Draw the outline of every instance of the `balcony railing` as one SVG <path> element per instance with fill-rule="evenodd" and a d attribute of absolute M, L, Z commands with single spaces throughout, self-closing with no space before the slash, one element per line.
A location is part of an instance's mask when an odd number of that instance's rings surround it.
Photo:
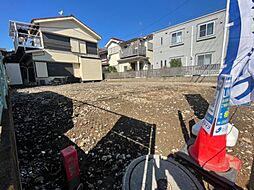
<path fill-rule="evenodd" d="M 122 48 L 120 51 L 120 57 L 121 59 L 130 57 L 139 56 L 146 56 L 146 47 L 142 46 L 138 46 L 132 47 L 134 46 L 130 46 L 126 48 Z"/>
<path fill-rule="evenodd" d="M 40 32 L 39 26 L 31 24 L 32 23 L 27 23 L 12 21 L 10 21 L 9 30 L 9 34 L 11 38 L 12 38 L 14 43 L 15 49 L 16 50 L 20 47 L 28 48 L 33 49 L 41 49 L 43 48 L 42 37 L 41 30 Z"/>
<path fill-rule="evenodd" d="M 109 65 L 109 60 L 107 59 L 103 59 L 101 60 L 102 64 L 103 65 Z"/>

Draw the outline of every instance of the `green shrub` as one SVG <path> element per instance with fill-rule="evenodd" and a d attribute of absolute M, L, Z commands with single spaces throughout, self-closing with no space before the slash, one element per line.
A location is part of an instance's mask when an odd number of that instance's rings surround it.
<path fill-rule="evenodd" d="M 110 73 L 117 72 L 117 69 L 113 66 L 109 66 L 108 70 Z"/>
<path fill-rule="evenodd" d="M 171 59 L 170 63 L 170 67 L 181 67 L 182 65 L 181 59 Z"/>

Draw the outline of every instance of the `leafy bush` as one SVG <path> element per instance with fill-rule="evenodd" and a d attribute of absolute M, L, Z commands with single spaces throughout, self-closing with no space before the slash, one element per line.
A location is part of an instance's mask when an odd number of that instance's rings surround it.
<path fill-rule="evenodd" d="M 110 73 L 117 72 L 117 69 L 113 66 L 109 66 L 108 70 Z"/>
<path fill-rule="evenodd" d="M 170 64 L 171 67 L 181 67 L 182 65 L 181 59 L 171 59 Z"/>

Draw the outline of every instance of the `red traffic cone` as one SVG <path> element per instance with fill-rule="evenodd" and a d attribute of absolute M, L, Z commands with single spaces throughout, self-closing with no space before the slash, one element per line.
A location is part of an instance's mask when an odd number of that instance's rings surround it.
<path fill-rule="evenodd" d="M 201 166 L 209 170 L 211 170 L 217 172 L 225 172 L 229 170 L 229 161 L 226 157 L 226 135 L 216 136 L 212 136 L 207 133 L 203 128 L 201 128 L 198 136 L 194 144 L 190 146 L 188 150 L 193 159 Z"/>
<path fill-rule="evenodd" d="M 227 127 L 228 123 L 230 94 L 231 84 L 231 76 L 227 75 L 221 75 L 220 79 L 219 79 L 215 98 L 213 102 L 209 107 L 205 117 L 201 128 L 195 143 L 188 148 L 189 155 L 201 166 L 208 170 L 211 170 L 215 172 L 225 172 L 229 170 L 231 166 L 232 166 L 238 170 L 240 170 L 240 160 L 226 154 L 226 139 Z"/>

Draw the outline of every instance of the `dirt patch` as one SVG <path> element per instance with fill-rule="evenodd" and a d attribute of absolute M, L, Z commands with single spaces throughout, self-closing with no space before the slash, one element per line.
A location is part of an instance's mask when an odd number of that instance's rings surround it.
<path fill-rule="evenodd" d="M 49 87 L 38 87 L 19 90 L 14 93 L 13 100 L 14 120 L 17 133 L 18 149 L 22 182 L 24 189 L 49 189 L 64 188 L 64 179 L 60 161 L 59 151 L 69 145 L 74 145 L 78 151 L 81 170 L 81 179 L 87 189 L 121 189 L 122 177 L 127 166 L 134 158 L 150 153 L 160 154 L 166 156 L 180 149 L 190 137 L 190 128 L 194 123 L 203 118 L 210 101 L 213 97 L 215 89 L 211 84 L 192 84 L 161 82 L 102 82 L 91 84 L 77 84 Z M 230 154 L 238 156 L 243 162 L 243 166 L 238 178 L 238 184 L 244 188 L 248 182 L 253 158 L 252 154 L 253 150 L 252 144 L 253 140 L 254 124 L 253 119 L 254 107 L 231 108 L 231 121 L 240 131 L 239 141 L 234 149 L 228 149 Z"/>

